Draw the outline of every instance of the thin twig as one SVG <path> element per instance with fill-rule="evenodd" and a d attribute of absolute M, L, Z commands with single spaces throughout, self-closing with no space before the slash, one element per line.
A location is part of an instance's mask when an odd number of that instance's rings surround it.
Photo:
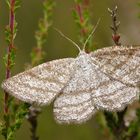
<path fill-rule="evenodd" d="M 90 10 L 89 11 L 90 7 L 90 0 L 81 0 L 79 1 L 75 1 L 75 6 L 73 11 L 73 15 L 76 25 L 77 23 L 78 35 L 80 44 L 84 46 L 84 44 L 92 30 L 93 30 L 93 26 L 91 21 Z M 87 53 L 93 50 L 93 42 L 91 38 L 90 41 L 89 39 L 87 43 L 86 41 L 86 50 L 85 50 Z"/>
<path fill-rule="evenodd" d="M 113 33 L 112 38 L 115 44 L 119 46 L 122 44 L 119 42 L 120 38 L 120 34 L 119 36 L 118 31 L 120 25 L 120 21 L 117 21 L 117 13 L 118 9 L 117 6 L 112 10 L 108 8 L 108 10 L 112 18 L 112 23 L 114 24 L 109 27 L 112 29 Z"/>
<path fill-rule="evenodd" d="M 108 10 L 112 18 L 112 21 L 113 25 L 109 27 L 112 29 L 113 33 L 112 38 L 115 44 L 119 46 L 122 44 L 118 41 L 120 41 L 120 36 L 118 32 L 119 27 L 120 25 L 120 21 L 117 21 L 117 14 L 118 8 L 116 5 L 115 8 L 112 10 L 108 8 Z M 117 126 L 118 127 L 114 128 L 114 135 L 119 139 L 117 140 L 121 139 L 120 140 L 122 139 L 122 135 L 125 130 L 127 129 L 125 125 L 124 119 L 125 113 L 126 115 L 127 108 L 124 108 L 126 109 L 120 112 L 117 112 L 117 116 L 118 120 L 117 122 Z"/>
<path fill-rule="evenodd" d="M 8 45 L 9 45 L 8 48 L 7 53 L 7 57 L 6 62 L 7 60 L 6 65 L 6 79 L 8 79 L 11 75 L 11 53 L 13 48 L 14 50 L 14 31 L 15 17 L 14 8 L 15 4 L 15 0 L 10 0 L 10 5 L 9 9 L 10 7 L 9 18 L 9 25 L 8 25 L 10 32 L 10 36 L 9 34 L 10 38 L 10 41 Z M 9 94 L 5 91 L 4 90 L 5 95 L 4 100 L 4 115 L 7 116 L 8 116 L 9 109 L 8 106 Z M 7 120 L 5 123 L 7 130 L 9 126 L 9 121 Z"/>
<path fill-rule="evenodd" d="M 36 133 L 38 125 L 37 120 L 38 116 L 41 112 L 41 109 L 36 107 L 31 106 L 29 110 L 29 113 L 27 117 L 29 118 L 27 118 L 30 123 L 32 127 L 31 128 L 31 140 L 39 140 L 39 138 Z"/>
<path fill-rule="evenodd" d="M 124 117 L 127 111 L 127 106 L 123 111 L 119 112 L 116 113 L 116 117 L 114 119 L 113 115 L 114 116 L 112 112 L 110 115 L 112 118 L 111 122 L 110 119 L 107 118 L 108 114 L 104 113 L 104 114 L 106 118 L 107 123 L 111 130 L 112 131 L 114 136 L 115 136 L 116 140 L 122 140 L 123 138 L 123 132 L 124 134 L 126 130 L 127 132 L 127 127 L 125 125 Z M 118 30 L 120 25 L 120 21 L 117 21 L 117 13 L 118 9 L 117 6 L 112 10 L 108 8 L 108 10 L 111 16 L 113 25 L 110 26 L 110 27 L 113 32 L 112 38 L 115 44 L 119 46 L 122 44 L 119 42 L 120 38 L 120 36 L 118 33 Z M 115 125 L 111 125 L 111 128 L 109 125 L 110 124 L 114 123 L 113 124 Z"/>

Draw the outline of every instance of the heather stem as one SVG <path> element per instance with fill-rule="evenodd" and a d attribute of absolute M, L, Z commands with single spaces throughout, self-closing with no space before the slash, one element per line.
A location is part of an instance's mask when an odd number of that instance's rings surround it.
<path fill-rule="evenodd" d="M 115 113 L 117 114 L 111 113 L 104 112 L 106 113 L 104 113 L 107 123 L 108 126 L 112 132 L 116 140 L 121 140 L 123 139 L 123 135 L 127 129 L 127 127 L 125 125 L 124 117 L 126 113 L 127 109 L 127 106 L 123 111 L 119 112 Z M 118 34 L 119 24 L 120 26 L 120 21 L 117 21 L 117 10 L 118 10 L 117 6 L 112 10 L 108 8 L 108 10 L 111 16 L 112 20 L 112 26 L 110 26 L 110 27 L 113 32 L 112 38 L 115 44 L 119 46 L 122 44 L 119 42 L 120 38 L 120 35 Z"/>
<path fill-rule="evenodd" d="M 29 121 L 31 125 L 31 130 L 30 128 L 31 132 L 31 140 L 39 140 L 39 138 L 36 133 L 37 129 L 38 123 L 37 119 L 39 114 L 40 114 L 41 110 L 40 108 L 34 108 L 32 105 L 29 110 L 28 118 L 28 122 Z"/>
<path fill-rule="evenodd" d="M 11 60 L 10 56 L 11 52 L 14 47 L 14 30 L 15 16 L 14 12 L 15 0 L 10 0 L 10 7 L 9 20 L 10 34 L 11 36 L 9 45 L 7 54 L 8 54 L 7 60 L 6 75 L 6 79 L 8 79 L 11 75 L 11 69 L 10 68 L 11 62 L 10 58 Z M 9 96 L 7 92 L 5 92 L 4 107 L 4 111 L 5 115 L 8 114 L 8 100 Z"/>
<path fill-rule="evenodd" d="M 120 23 L 120 21 L 117 21 L 117 10 L 118 10 L 117 6 L 112 10 L 108 8 L 108 10 L 112 18 L 112 24 L 114 24 L 109 27 L 112 29 L 113 33 L 112 38 L 115 44 L 119 46 L 122 44 L 118 41 L 120 40 L 120 35 L 118 34 L 118 30 Z"/>
<path fill-rule="evenodd" d="M 79 0 L 81 1 L 75 0 L 75 7 L 73 11 L 73 15 L 75 22 L 77 25 L 79 39 L 79 43 L 80 41 L 81 45 L 85 45 L 84 44 L 87 39 L 89 35 L 92 30 L 93 27 L 92 26 L 90 15 L 90 9 L 89 11 L 90 5 L 90 0 Z M 93 43 L 91 38 L 86 45 L 86 52 L 92 51 L 89 49 L 93 49 L 90 47 L 93 47 Z"/>

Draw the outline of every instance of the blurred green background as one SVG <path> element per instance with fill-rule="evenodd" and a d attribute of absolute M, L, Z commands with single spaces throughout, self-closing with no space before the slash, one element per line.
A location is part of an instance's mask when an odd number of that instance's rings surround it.
<path fill-rule="evenodd" d="M 109 27 L 111 23 L 111 19 L 109 14 L 107 11 L 107 7 L 112 8 L 116 5 L 118 5 L 119 20 L 121 21 L 120 33 L 121 35 L 121 44 L 139 44 L 140 26 L 140 19 L 137 18 L 140 12 L 140 8 L 138 5 L 139 0 L 129 0 L 125 1 L 119 0 L 91 0 L 91 13 L 93 25 L 95 25 L 98 19 L 101 18 L 101 21 L 96 31 L 94 38 L 94 42 L 97 43 L 98 48 L 100 48 L 108 46 L 113 45 L 111 38 L 112 33 Z M 25 64 L 30 62 L 30 53 L 36 42 L 34 36 L 34 34 L 38 26 L 38 21 L 42 14 L 42 0 L 21 0 L 21 8 L 18 10 L 16 18 L 18 23 L 18 33 L 16 38 L 15 45 L 17 48 L 16 64 L 12 71 L 12 76 L 24 70 Z M 53 114 L 52 110 L 53 106 L 53 105 L 43 108 L 43 113 L 39 116 L 39 120 L 38 135 L 40 136 L 40 140 L 96 140 L 109 140 L 101 134 L 99 125 L 97 121 L 97 116 L 93 117 L 91 120 L 84 124 L 80 125 L 60 125 L 55 122 L 53 118 Z M 77 30 L 74 20 L 72 16 L 72 9 L 74 6 L 74 0 L 56 0 L 56 6 L 54 10 L 53 17 L 53 26 L 59 29 L 73 40 L 78 43 Z M 75 57 L 78 53 L 76 48 L 66 40 L 59 35 L 53 28 L 50 28 L 45 47 L 46 54 L 46 61 L 65 57 Z M 0 0 L 0 84 L 5 76 L 5 69 L 3 61 L 3 57 L 6 52 L 6 45 L 4 31 L 5 27 L 8 23 L 8 8 L 6 4 L 5 0 Z M 29 124 L 25 121 L 21 128 L 16 135 L 16 140 L 30 140 L 30 128 Z M 0 88 L 0 100 L 1 104 L 0 109 L 0 115 L 2 114 L 3 98 L 3 93 Z M 0 135 L 0 140 L 4 140 L 3 139 Z"/>

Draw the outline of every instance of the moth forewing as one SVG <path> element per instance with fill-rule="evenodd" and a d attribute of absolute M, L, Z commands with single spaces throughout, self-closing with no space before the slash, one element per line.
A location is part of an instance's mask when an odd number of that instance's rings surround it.
<path fill-rule="evenodd" d="M 101 82 L 99 86 L 95 89 L 93 89 L 93 93 L 92 96 L 94 105 L 99 109 L 103 109 L 111 111 L 116 111 L 124 109 L 125 106 L 133 102 L 134 101 L 139 99 L 139 95 L 140 89 L 138 85 L 139 82 L 140 84 L 140 71 L 139 73 L 140 67 L 140 47 L 130 47 L 120 46 L 116 46 L 114 47 L 110 47 L 102 49 L 100 49 L 95 52 L 90 54 L 92 58 L 94 65 L 96 64 L 98 66 L 98 70 L 105 75 L 108 76 L 109 80 Z"/>
<path fill-rule="evenodd" d="M 74 59 L 72 58 L 65 58 L 63 59 L 55 60 L 42 64 L 31 69 L 21 73 L 8 79 L 2 83 L 2 87 L 5 91 L 19 99 L 26 102 L 33 104 L 43 105 L 51 103 L 54 99 L 60 92 L 62 90 L 69 80 L 72 72 L 73 70 Z"/>

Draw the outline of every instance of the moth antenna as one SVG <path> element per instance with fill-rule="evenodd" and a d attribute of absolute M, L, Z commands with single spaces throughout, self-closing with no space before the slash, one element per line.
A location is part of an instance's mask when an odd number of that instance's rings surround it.
<path fill-rule="evenodd" d="M 92 34 L 93 36 L 99 24 L 100 20 L 99 18 L 98 21 L 99 22 L 97 22 L 95 27 L 93 28 L 91 33 L 89 35 L 84 44 L 83 50 L 85 50 L 86 46 L 88 42 L 92 36 Z"/>
<path fill-rule="evenodd" d="M 79 52 L 81 51 L 80 47 L 77 45 L 79 44 L 77 44 L 72 40 L 65 35 L 59 30 L 56 28 L 54 28 L 59 34 L 70 42 L 75 46 L 78 48 Z"/>

